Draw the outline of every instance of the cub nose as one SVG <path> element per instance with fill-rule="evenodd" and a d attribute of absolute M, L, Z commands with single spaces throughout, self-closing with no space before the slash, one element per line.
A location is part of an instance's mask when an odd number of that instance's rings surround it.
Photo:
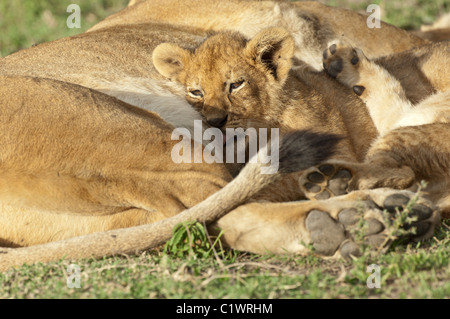
<path fill-rule="evenodd" d="M 212 126 L 212 127 L 221 128 L 227 123 L 228 115 L 223 116 L 225 117 L 216 117 L 210 118 L 206 120 L 208 124 Z"/>

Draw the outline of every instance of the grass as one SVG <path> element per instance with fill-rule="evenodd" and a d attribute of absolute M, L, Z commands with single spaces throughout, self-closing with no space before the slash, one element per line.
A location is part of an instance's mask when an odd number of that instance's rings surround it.
<path fill-rule="evenodd" d="M 35 44 L 53 40 L 68 36 L 72 36 L 84 32 L 99 21 L 127 6 L 128 0 L 97 0 L 93 1 L 89 0 L 15 0 L 13 1 L 0 1 L 0 44 L 0 56 L 5 56 L 18 50 L 29 47 Z M 72 12 L 67 13 L 67 7 L 71 4 L 79 4 L 81 11 L 81 28 L 69 28 L 66 23 Z"/>
<path fill-rule="evenodd" d="M 437 230 L 434 238 L 424 242 L 397 246 L 384 254 L 376 254 L 367 249 L 361 257 L 352 261 L 340 261 L 324 260 L 313 255 L 304 257 L 282 256 L 260 256 L 228 250 L 217 252 L 207 245 L 198 245 L 196 238 L 189 238 L 193 233 L 202 231 L 194 230 L 189 226 L 191 235 L 186 236 L 186 228 L 177 236 L 186 238 L 183 245 L 176 241 L 163 248 L 152 250 L 136 256 L 119 256 L 95 260 L 84 260 L 74 261 L 80 268 L 80 288 L 69 288 L 66 282 L 74 282 L 66 270 L 72 262 L 63 260 L 58 262 L 19 267 L 0 274 L 0 298 L 162 298 L 191 299 L 204 298 L 227 299 L 259 299 L 288 298 L 302 299 L 321 298 L 448 298 L 450 294 L 450 227 L 445 223 Z M 368 289 L 367 282 L 370 273 L 366 267 L 374 263 L 380 267 L 381 288 Z"/>
<path fill-rule="evenodd" d="M 352 261 L 338 261 L 324 260 L 313 255 L 304 257 L 282 256 L 258 256 L 246 253 L 212 248 L 213 243 L 208 241 L 203 231 L 195 225 L 181 228 L 181 232 L 166 246 L 134 256 L 119 256 L 95 260 L 62 261 L 19 267 L 0 274 L 0 298 L 224 298 L 405 298 L 448 298 L 450 294 L 450 230 L 448 220 L 436 232 L 433 238 L 420 244 L 396 245 L 384 254 L 373 254 L 367 249 L 360 258 Z M 6 55 L 34 44 L 80 33 L 108 15 L 126 6 L 127 0 L 21 0 L 21 1 L 0 1 L 0 55 Z M 388 1 L 373 0 L 383 8 L 382 19 L 401 27 L 417 29 L 422 23 L 430 23 L 450 8 L 447 0 L 426 1 L 422 0 Z M 66 27 L 67 6 L 73 2 L 81 6 L 81 29 L 70 29 Z M 68 278 L 67 267 L 75 262 L 81 269 L 80 288 L 68 288 L 67 282 Z M 367 284 L 369 274 L 366 267 L 376 263 L 380 268 L 381 288 L 368 289 Z M 356 10 L 364 10 L 368 1 L 350 0 L 326 1 L 326 3 Z"/>

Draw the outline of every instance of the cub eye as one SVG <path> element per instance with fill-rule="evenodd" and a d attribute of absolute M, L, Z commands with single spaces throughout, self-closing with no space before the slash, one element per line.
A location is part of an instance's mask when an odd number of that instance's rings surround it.
<path fill-rule="evenodd" d="M 199 90 L 190 90 L 192 91 L 188 91 L 188 93 L 191 97 L 196 98 L 203 98 L 203 93 Z"/>
<path fill-rule="evenodd" d="M 236 82 L 230 84 L 230 93 L 239 89 L 244 86 L 245 81 L 243 80 Z"/>

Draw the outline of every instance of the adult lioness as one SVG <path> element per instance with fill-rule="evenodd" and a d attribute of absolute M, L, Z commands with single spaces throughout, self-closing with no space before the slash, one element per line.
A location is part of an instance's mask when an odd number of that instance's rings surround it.
<path fill-rule="evenodd" d="M 189 1 L 169 0 L 142 0 L 107 18 L 90 29 L 92 31 L 107 27 L 154 22 L 168 23 L 172 25 L 194 27 L 207 31 L 219 31 L 228 30 L 240 32 L 248 38 L 255 36 L 259 31 L 269 27 L 282 27 L 286 29 L 293 35 L 296 46 L 296 57 L 318 70 L 322 70 L 321 52 L 331 41 L 344 36 L 352 45 L 362 48 L 372 58 L 406 50 L 415 47 L 426 44 L 427 41 L 386 23 L 381 22 L 381 28 L 370 28 L 367 24 L 367 17 L 349 10 L 327 6 L 315 1 L 301 1 L 297 2 L 283 1 L 252 1 L 230 0 L 197 0 L 193 3 Z"/>
<path fill-rule="evenodd" d="M 228 184 L 231 178 L 223 165 L 215 164 L 175 163 L 171 157 L 171 150 L 177 141 L 171 141 L 172 127 L 155 114 L 139 109 L 96 91 L 76 85 L 43 78 L 8 76 L 0 78 L 1 113 L 0 117 L 2 153 L 0 159 L 1 190 L 0 203 L 0 245 L 16 247 L 31 246 L 30 248 L 0 249 L 0 269 L 26 262 L 47 261 L 65 257 L 76 258 L 135 251 L 160 244 L 170 237 L 172 228 L 179 222 L 194 219 L 210 223 L 247 200 L 261 188 L 269 184 L 281 174 L 308 167 L 323 160 L 331 154 L 336 138 L 330 135 L 320 135 L 307 132 L 299 132 L 284 139 L 279 152 L 279 172 L 275 174 L 260 174 L 259 169 L 264 165 L 257 163 L 247 165 L 238 177 Z M 106 233 L 99 232 L 138 225 L 145 226 Z M 90 233 L 94 235 L 71 239 L 67 238 Z M 212 194 L 207 200 L 193 206 Z M 36 245 L 55 241 L 51 244 Z M 188 192 L 195 187 L 196 192 Z M 187 207 L 192 207 L 179 215 Z"/>
<path fill-rule="evenodd" d="M 3 245 L 14 246 L 42 243 L 28 247 L 1 249 L 0 264 L 1 269 L 26 262 L 47 261 L 63 257 L 72 258 L 127 253 L 146 248 L 158 242 L 150 239 L 152 234 L 159 235 L 161 224 L 139 226 L 107 232 L 102 231 L 164 219 L 194 204 L 222 186 L 231 177 L 222 169 L 212 169 L 216 174 L 204 175 L 205 184 L 198 182 L 194 188 L 183 174 L 156 174 L 151 171 L 142 175 L 135 170 L 140 167 L 150 169 L 145 156 L 142 161 L 134 159 L 135 153 L 130 150 L 130 142 L 144 145 L 136 150 L 145 154 L 151 150 L 143 146 L 156 139 L 148 121 L 161 121 L 155 116 L 150 116 L 154 120 L 145 119 L 148 114 L 89 90 L 62 83 L 22 79 L 23 76 L 49 78 L 82 85 L 100 90 L 142 108 L 153 109 L 156 104 L 165 123 L 160 127 L 172 128 L 176 125 L 190 125 L 193 116 L 176 116 L 171 118 L 170 105 L 177 107 L 189 106 L 184 100 L 184 88 L 158 74 L 152 64 L 152 47 L 163 41 L 179 41 L 185 46 L 196 46 L 205 39 L 194 30 L 180 30 L 174 27 L 150 24 L 106 29 L 37 46 L 0 60 L 0 69 L 3 76 L 3 103 L 12 103 L 3 117 L 5 145 L 21 150 L 20 162 L 24 168 L 39 161 L 34 173 L 26 175 L 32 180 L 17 185 L 12 195 L 6 191 L 2 200 L 13 205 L 0 211 L 2 222 L 0 237 Z M 318 253 L 330 256 L 347 256 L 357 253 L 357 247 L 347 229 L 352 222 L 338 217 L 356 211 L 361 205 L 365 206 L 364 217 L 372 225 L 385 225 L 381 210 L 385 206 L 391 208 L 390 200 L 400 193 L 410 197 L 412 193 L 382 190 L 361 192 L 329 200 L 282 203 L 273 203 L 266 201 L 289 193 L 288 198 L 298 198 L 297 189 L 278 189 L 279 194 L 260 193 L 257 198 L 267 200 L 239 206 L 214 224 L 225 231 L 222 240 L 231 247 L 258 253 L 269 251 L 276 253 L 307 253 L 305 244 L 314 243 Z M 141 180 L 142 176 L 159 180 L 161 195 L 150 196 L 145 190 L 138 193 L 145 206 L 129 203 L 125 211 L 117 211 L 105 198 L 101 191 L 106 191 L 116 204 L 136 196 L 136 180 Z M 116 131 L 110 132 L 111 114 L 122 114 L 113 118 L 121 136 L 108 146 L 115 150 L 101 157 L 96 149 Z M 421 220 L 426 228 L 416 238 L 428 236 L 434 228 L 436 215 L 430 202 L 422 201 L 431 214 Z M 59 181 L 68 172 L 77 172 L 74 186 L 78 191 L 67 192 L 61 197 L 56 196 L 59 183 L 70 189 L 70 185 Z M 25 106 L 40 128 L 29 129 L 14 110 Z M 386 230 L 378 227 L 367 233 L 368 240 L 379 245 L 385 240 Z M 42 102 L 46 105 L 38 104 L 43 116 L 50 114 L 61 121 L 56 128 L 41 119 L 41 112 L 33 112 L 33 104 Z M 357 97 L 338 92 L 332 94 L 350 108 Z M 34 143 L 28 142 L 29 148 L 20 148 L 21 136 L 35 136 Z M 103 207 L 101 216 L 86 208 L 86 201 Z M 44 160 L 46 156 L 51 156 L 58 153 L 55 169 Z M 238 193 L 230 193 L 241 201 L 241 186 L 234 184 L 227 184 Z M 35 190 L 46 196 L 31 196 L 30 186 L 38 184 L 43 186 Z M 63 124 L 72 120 L 78 128 L 76 132 L 66 129 Z M 309 97 L 320 105 L 325 101 L 319 94 Z M 164 159 L 173 142 L 168 141 L 162 149 Z M 369 124 L 350 121 L 345 125 L 353 125 L 355 129 Z M 307 116 L 312 119 L 321 115 L 309 108 Z M 15 126 L 16 138 L 11 138 L 9 125 Z M 219 203 L 215 207 L 220 210 L 233 202 Z M 14 168 L 13 157 L 8 157 L 9 168 Z M 147 127 L 142 131 L 133 119 Z M 170 227 L 174 220 L 170 219 L 162 224 Z M 66 140 L 71 141 L 72 146 L 67 151 Z M 130 173 L 123 174 L 124 167 L 130 167 Z M 90 177 L 98 182 L 92 184 L 86 182 Z M 116 177 L 108 182 L 106 173 Z M 338 116 L 336 120 L 339 126 L 344 119 Z M 23 204 L 22 209 L 16 212 L 18 202 Z M 68 205 L 67 197 L 78 205 Z M 193 215 L 179 215 L 181 220 Z M 166 163 L 176 171 L 178 166 Z M 4 179 L 5 190 L 10 184 Z M 154 206 L 160 212 L 153 215 Z M 169 136 L 166 128 L 162 136 Z M 111 184 L 111 192 L 104 187 Z M 164 213 L 167 206 L 174 208 Z M 65 111 L 66 104 L 73 106 Z M 80 212 L 91 216 L 83 217 Z"/>

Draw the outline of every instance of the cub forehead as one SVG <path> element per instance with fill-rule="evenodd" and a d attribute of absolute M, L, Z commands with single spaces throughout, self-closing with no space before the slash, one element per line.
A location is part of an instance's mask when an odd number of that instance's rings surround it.
<path fill-rule="evenodd" d="M 248 41 L 241 33 L 228 31 L 224 31 L 213 35 L 209 37 L 194 50 L 194 54 L 209 54 L 214 53 L 229 54 L 233 54 L 234 52 L 242 50 L 246 45 Z"/>
<path fill-rule="evenodd" d="M 194 50 L 192 58 L 198 63 L 203 65 L 208 64 L 223 64 L 228 61 L 235 60 L 242 56 L 242 53 L 248 41 L 240 33 L 228 32 L 217 34 L 205 40 L 199 47 Z"/>
<path fill-rule="evenodd" d="M 219 54 L 215 56 L 205 54 L 203 57 L 201 56 L 194 57 L 186 66 L 184 71 L 187 84 L 194 86 L 195 84 L 200 85 L 205 85 L 205 83 L 215 84 L 225 82 L 240 77 L 242 73 L 245 73 L 248 67 L 245 62 L 245 60 L 237 55 L 233 55 Z"/>
<path fill-rule="evenodd" d="M 191 68 L 188 72 L 187 83 L 193 87 L 221 87 L 232 82 L 246 78 L 246 73 L 247 75 L 245 64 L 241 61 L 228 61 L 220 59 L 218 60 L 213 60 L 209 62 L 204 60 L 203 65 L 198 65 L 195 69 Z"/>

